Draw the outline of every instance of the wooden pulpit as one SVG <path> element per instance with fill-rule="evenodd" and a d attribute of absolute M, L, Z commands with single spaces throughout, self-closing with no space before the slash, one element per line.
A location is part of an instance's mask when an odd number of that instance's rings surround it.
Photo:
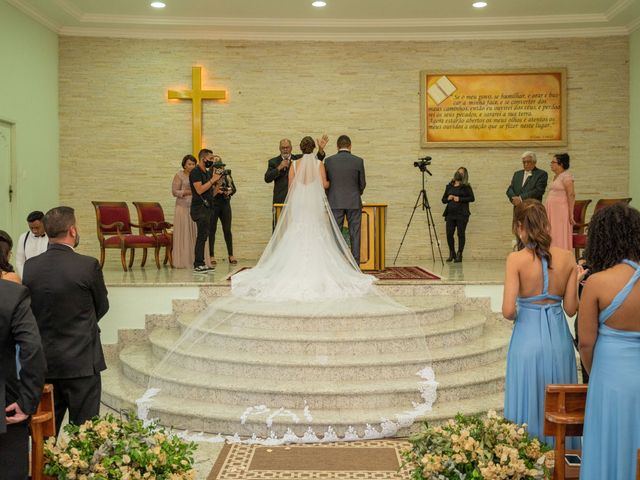
<path fill-rule="evenodd" d="M 386 204 L 373 203 L 369 203 L 362 206 L 360 258 L 360 268 L 364 271 L 380 271 L 385 269 L 385 250 Z M 284 204 L 273 204 L 274 223 L 277 223 L 279 217 Z M 347 224 L 345 217 L 345 227 Z"/>

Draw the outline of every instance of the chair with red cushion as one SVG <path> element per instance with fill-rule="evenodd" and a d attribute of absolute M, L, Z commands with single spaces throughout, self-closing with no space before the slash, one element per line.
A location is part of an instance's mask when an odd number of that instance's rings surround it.
<path fill-rule="evenodd" d="M 156 202 L 138 202 L 134 201 L 133 203 L 137 211 L 140 235 L 151 235 L 156 237 L 160 248 L 165 246 L 165 251 L 164 266 L 168 263 L 172 268 L 172 232 L 168 231 L 174 226 L 170 223 L 166 222 L 162 206 Z M 146 250 L 141 264 L 144 265 L 146 258 Z M 159 262 L 158 258 L 155 262 Z"/>
<path fill-rule="evenodd" d="M 147 249 L 151 248 L 155 249 L 156 266 L 160 269 L 159 258 L 159 244 L 154 235 L 139 235 L 133 233 L 131 228 L 140 226 L 131 222 L 128 206 L 125 202 L 114 202 L 92 201 L 96 212 L 97 234 L 101 250 L 100 266 L 104 265 L 105 249 L 120 249 L 122 266 L 125 271 L 132 267 L 136 248 L 143 248 L 145 259 Z M 127 250 L 132 250 L 127 269 L 126 254 Z"/>
<path fill-rule="evenodd" d="M 573 242 L 576 258 L 579 258 L 579 253 L 580 249 L 585 249 L 588 235 L 585 233 L 589 224 L 584 222 L 584 221 L 580 222 L 582 230 L 581 232 L 576 232 L 575 227 L 579 225 L 574 226 Z M 599 199 L 594 208 L 594 214 L 600 210 L 609 206 L 619 203 L 629 204 L 632 199 L 630 198 L 619 198 L 615 199 Z M 574 218 L 578 224 L 577 216 L 575 215 L 578 202 L 577 200 L 574 209 Z"/>
<path fill-rule="evenodd" d="M 588 205 L 593 201 L 589 199 L 587 200 L 575 200 L 573 215 L 574 221 L 573 232 L 572 237 L 576 260 L 579 258 L 580 249 L 585 248 L 586 240 L 585 230 L 586 226 L 586 213 Z"/>

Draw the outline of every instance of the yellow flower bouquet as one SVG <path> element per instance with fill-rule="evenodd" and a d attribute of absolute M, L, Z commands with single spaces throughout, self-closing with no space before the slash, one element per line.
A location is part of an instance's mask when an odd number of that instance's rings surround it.
<path fill-rule="evenodd" d="M 53 436 L 45 443 L 45 474 L 60 480 L 125 480 L 144 479 L 167 480 L 191 480 L 195 478 L 193 455 L 196 448 L 195 443 L 188 443 L 153 423 L 145 427 L 144 422 L 131 414 L 119 419 L 108 413 L 105 417 L 96 417 L 79 426 L 70 424 L 64 427 L 66 434 L 57 442 Z"/>
<path fill-rule="evenodd" d="M 432 427 L 426 421 L 422 431 L 410 438 L 411 449 L 403 452 L 404 462 L 412 468 L 411 480 L 486 480 L 501 479 L 505 480 L 518 479 L 525 480 L 550 478 L 553 465 L 553 449 L 536 439 L 530 438 L 525 425 L 518 425 L 497 416 L 494 411 L 489 411 L 486 417 L 458 415 L 443 425 Z"/>

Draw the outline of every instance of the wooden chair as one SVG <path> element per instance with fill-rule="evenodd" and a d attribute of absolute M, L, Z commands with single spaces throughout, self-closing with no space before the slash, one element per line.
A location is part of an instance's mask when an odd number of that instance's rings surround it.
<path fill-rule="evenodd" d="M 104 265 L 105 249 L 120 249 L 123 270 L 127 272 L 126 251 L 131 250 L 128 268 L 132 268 L 136 248 L 142 248 L 144 252 L 142 267 L 146 259 L 146 250 L 150 248 L 155 249 L 156 267 L 160 269 L 159 256 L 159 245 L 155 235 L 137 235 L 133 234 L 131 227 L 141 227 L 131 222 L 128 206 L 125 202 L 114 202 L 92 201 L 96 212 L 97 234 L 101 250 L 100 266 Z"/>
<path fill-rule="evenodd" d="M 581 228 L 581 232 L 576 232 L 575 227 L 574 228 L 574 232 L 572 237 L 573 241 L 573 245 L 576 257 L 578 259 L 580 250 L 586 248 L 586 244 L 588 235 L 586 233 L 589 224 L 584 222 L 584 219 L 580 224 Z M 618 198 L 616 199 L 599 199 L 594 208 L 594 214 L 600 210 L 617 203 L 622 203 L 629 204 L 632 198 Z M 578 223 L 576 216 L 576 210 L 578 202 L 576 200 L 576 206 L 574 206 L 574 219 L 576 219 L 576 223 Z"/>
<path fill-rule="evenodd" d="M 170 223 L 166 222 L 162 206 L 156 202 L 137 202 L 133 202 L 137 212 L 140 235 L 153 235 L 157 240 L 160 248 L 165 246 L 165 257 L 163 262 L 164 266 L 168 263 L 173 268 L 172 257 L 172 244 L 173 236 L 170 230 L 174 226 Z M 146 249 L 143 255 L 142 265 L 144 265 L 146 258 Z"/>
<path fill-rule="evenodd" d="M 586 214 L 588 205 L 593 201 L 589 199 L 587 200 L 576 200 L 574 206 L 573 217 L 575 223 L 573 227 L 573 243 L 576 260 L 579 258 L 580 249 L 583 248 L 586 243 L 585 226 L 586 228 Z"/>
<path fill-rule="evenodd" d="M 553 478 L 557 480 L 564 480 L 566 472 L 564 459 L 565 453 L 565 436 L 582 436 L 587 392 L 587 385 L 577 384 L 551 384 L 546 386 L 545 395 L 545 407 L 544 436 L 555 436 L 555 464 Z"/>
<path fill-rule="evenodd" d="M 45 478 L 43 471 L 44 467 L 44 446 L 45 438 L 55 435 L 55 416 L 53 396 L 53 386 L 50 384 L 45 384 L 40 402 L 35 413 L 31 419 L 31 463 L 30 467 L 32 480 L 44 480 Z"/>

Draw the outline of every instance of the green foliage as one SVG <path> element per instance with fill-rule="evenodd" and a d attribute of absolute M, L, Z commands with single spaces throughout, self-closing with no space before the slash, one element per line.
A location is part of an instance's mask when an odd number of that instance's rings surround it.
<path fill-rule="evenodd" d="M 60 480 L 122 480 L 145 479 L 168 480 L 191 480 L 195 477 L 193 454 L 198 446 L 192 442 L 188 443 L 169 433 L 163 428 L 153 424 L 147 426 L 133 414 L 127 414 L 125 418 L 117 418 L 109 413 L 103 417 L 95 417 L 79 426 L 70 424 L 64 427 L 67 439 L 61 438 L 57 445 L 53 436 L 45 443 L 45 474 L 53 476 Z"/>
<path fill-rule="evenodd" d="M 410 480 L 442 480 L 545 479 L 550 478 L 550 470 L 553 465 L 553 452 L 547 445 L 529 437 L 525 425 L 517 425 L 497 416 L 494 411 L 489 411 L 486 417 L 457 415 L 442 426 L 433 427 L 424 422 L 422 431 L 409 439 L 412 449 L 403 452 L 404 463 L 412 468 Z"/>

